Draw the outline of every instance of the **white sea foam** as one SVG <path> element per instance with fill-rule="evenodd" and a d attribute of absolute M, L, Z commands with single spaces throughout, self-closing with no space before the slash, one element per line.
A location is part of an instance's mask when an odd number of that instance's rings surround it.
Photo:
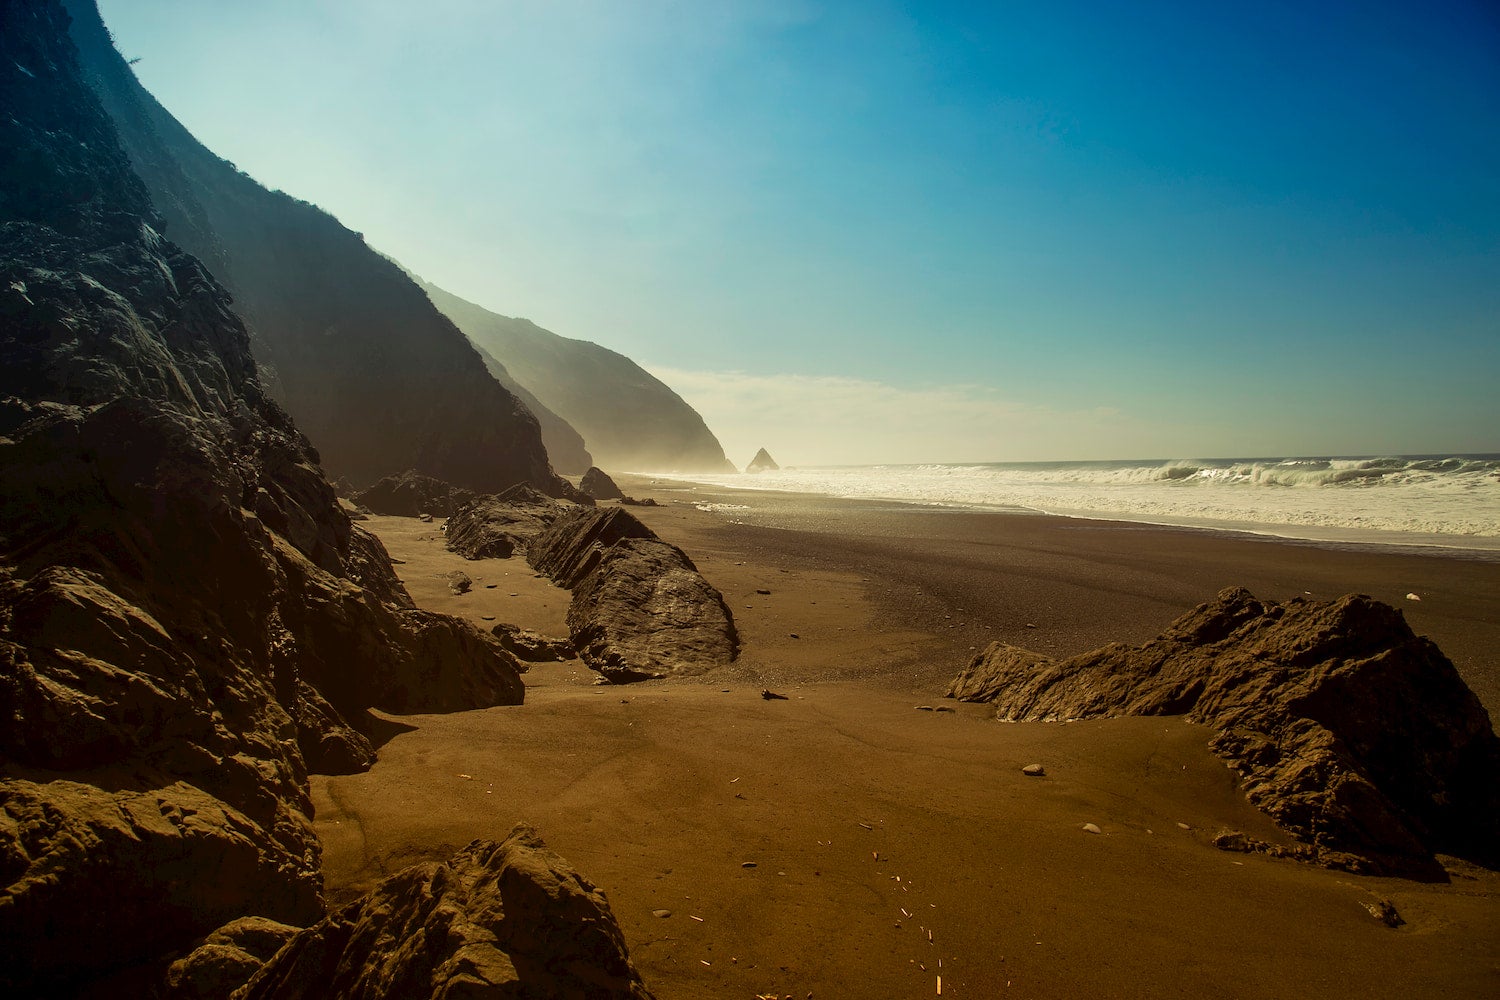
<path fill-rule="evenodd" d="M 741 489 L 804 492 L 847 498 L 882 499 L 973 508 L 1021 508 L 1040 512 L 1196 526 L 1226 527 L 1313 538 L 1431 544 L 1490 550 L 1500 549 L 1500 455 L 1399 458 L 1305 458 L 1270 460 L 1184 460 L 1137 462 L 1029 463 L 792 468 L 749 475 L 676 477 Z"/>

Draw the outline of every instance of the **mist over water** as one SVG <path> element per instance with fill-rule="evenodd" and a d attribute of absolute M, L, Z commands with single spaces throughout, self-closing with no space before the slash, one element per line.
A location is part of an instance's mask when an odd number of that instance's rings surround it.
<path fill-rule="evenodd" d="M 804 492 L 846 498 L 881 499 L 978 509 L 1020 509 L 1054 514 L 1249 531 L 1319 540 L 1434 545 L 1500 552 L 1500 455 L 1412 456 L 1408 457 L 1168 460 L 1035 463 L 941 464 L 790 468 L 751 475 L 677 477 L 741 489 Z"/>

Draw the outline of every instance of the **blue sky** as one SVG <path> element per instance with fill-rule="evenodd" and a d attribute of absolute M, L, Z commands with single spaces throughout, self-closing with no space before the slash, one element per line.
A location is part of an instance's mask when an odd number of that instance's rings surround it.
<path fill-rule="evenodd" d="M 426 278 L 492 309 L 624 352 L 664 378 L 701 411 L 738 463 L 763 444 L 784 464 L 1500 451 L 1500 17 L 1491 3 L 1124 3 L 641 2 L 408 0 L 99 0 L 106 21 L 147 87 L 206 144 L 266 184 L 319 204 Z"/>

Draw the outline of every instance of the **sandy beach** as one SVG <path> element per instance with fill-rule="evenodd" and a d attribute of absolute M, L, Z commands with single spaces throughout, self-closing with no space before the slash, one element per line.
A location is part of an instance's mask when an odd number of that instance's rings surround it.
<path fill-rule="evenodd" d="M 708 997 L 1419 996 L 1484 996 L 1500 992 L 1500 874 L 1452 861 L 1447 884 L 1359 877 L 1287 861 L 1218 851 L 1210 839 L 1225 827 L 1278 843 L 1286 839 L 1242 797 L 1234 774 L 1206 749 L 1208 732 L 1175 718 L 1007 726 L 941 695 L 967 658 L 994 638 L 1061 656 L 1116 640 L 1141 642 L 1225 586 L 1241 585 L 1268 599 L 1364 592 L 1402 608 L 1415 631 L 1434 638 L 1492 712 L 1500 702 L 1492 651 L 1500 640 L 1500 564 L 1474 559 L 1335 548 L 1121 524 L 747 493 L 620 477 L 625 492 L 663 503 L 634 511 L 662 537 L 684 548 L 733 609 L 744 648 L 735 666 L 709 676 L 602 687 L 578 660 L 532 666 L 524 707 L 397 719 L 370 773 L 312 779 L 330 900 L 347 898 L 414 860 L 441 859 L 474 837 L 498 837 L 523 820 L 607 893 L 643 979 L 662 1000 Z M 563 636 L 568 597 L 518 559 L 468 562 L 445 550 L 439 524 L 403 518 L 371 518 L 419 606 Z M 1393 931 L 1372 918 L 1363 904 L 1389 899 L 1407 923 Z M 458 569 L 475 581 L 469 593 L 453 596 L 443 577 Z M 1028 763 L 1044 764 L 1045 778 L 1022 776 Z M 762 701 L 762 687 L 788 695 L 787 701 Z"/>

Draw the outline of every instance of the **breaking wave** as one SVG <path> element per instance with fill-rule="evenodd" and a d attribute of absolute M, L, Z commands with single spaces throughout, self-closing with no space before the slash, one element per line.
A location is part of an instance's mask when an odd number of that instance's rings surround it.
<path fill-rule="evenodd" d="M 1160 460 L 1115 462 L 943 464 L 794 468 L 748 475 L 689 478 L 738 489 L 808 492 L 846 498 L 883 499 L 944 506 L 1023 509 L 1051 513 L 1202 526 L 1235 527 L 1308 537 L 1341 538 L 1339 532 L 1388 533 L 1426 537 L 1434 544 L 1500 548 L 1500 529 L 1500 455 L 1402 457 Z"/>

